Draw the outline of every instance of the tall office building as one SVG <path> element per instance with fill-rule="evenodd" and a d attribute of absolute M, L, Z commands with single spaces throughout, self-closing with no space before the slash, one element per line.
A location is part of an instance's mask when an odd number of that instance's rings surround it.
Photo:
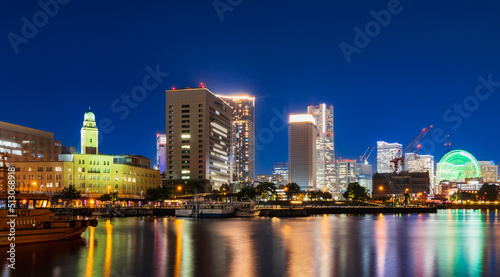
<path fill-rule="evenodd" d="M 232 145 L 233 169 L 233 181 L 248 183 L 253 181 L 255 177 L 255 97 L 244 95 L 234 96 L 215 95 L 224 100 L 232 107 L 233 111 Z"/>
<path fill-rule="evenodd" d="M 372 178 L 372 165 L 367 163 L 356 163 L 356 179 L 359 184 L 367 189 L 370 193 L 370 195 L 373 191 Z"/>
<path fill-rule="evenodd" d="M 288 163 L 286 162 L 281 162 L 279 163 L 273 163 L 273 175 L 281 175 L 283 178 L 283 182 L 285 185 L 289 183 L 288 180 L 289 171 L 288 168 Z"/>
<path fill-rule="evenodd" d="M 394 169 L 392 163 L 390 162 L 402 149 L 402 145 L 398 143 L 389 143 L 382 141 L 377 141 L 377 173 L 393 173 Z M 402 171 L 402 167 L 398 167 L 397 173 Z"/>
<path fill-rule="evenodd" d="M 435 190 L 436 183 L 435 166 L 434 156 L 430 155 L 420 155 L 413 153 L 405 153 L 405 170 L 411 173 L 422 172 L 429 172 L 429 176 L 431 192 Z"/>
<path fill-rule="evenodd" d="M 166 170 L 166 134 L 157 134 L 156 139 L 156 160 L 155 169 L 159 170 L 162 175 Z"/>
<path fill-rule="evenodd" d="M 498 165 L 495 165 L 494 162 L 490 161 L 479 161 L 479 165 L 481 169 L 481 177 L 483 180 L 483 182 L 498 182 Z"/>
<path fill-rule="evenodd" d="M 302 190 L 316 189 L 316 169 L 316 157 L 317 153 L 316 148 L 316 134 L 317 132 L 315 120 L 313 116 L 309 114 L 297 114 L 295 115 L 290 115 L 289 124 L 290 122 L 289 131 L 289 182 L 293 182 L 298 184 Z"/>
<path fill-rule="evenodd" d="M 6 153 L 10 156 L 9 159 L 10 162 L 19 161 L 57 161 L 58 155 L 62 153 L 62 146 L 60 141 L 54 140 L 54 134 L 48 132 L 30 128 L 0 121 L 0 153 Z M 0 166 L 2 163 L 0 160 Z"/>
<path fill-rule="evenodd" d="M 206 189 L 218 189 L 221 185 L 232 181 L 232 160 L 231 153 L 232 121 L 233 113 L 232 108 L 208 89 L 202 87 L 200 88 L 172 89 L 166 91 L 166 114 L 167 148 L 167 170 L 166 178 L 176 180 L 192 180 L 203 181 Z"/>
<path fill-rule="evenodd" d="M 349 184 L 352 183 L 357 182 L 356 173 L 356 161 L 354 160 L 342 159 L 337 162 L 338 192 L 345 191 L 346 191 Z"/>
<path fill-rule="evenodd" d="M 308 106 L 308 113 L 312 115 L 315 119 L 317 128 L 316 142 L 317 158 L 317 188 L 322 189 L 326 187 L 337 190 L 335 186 L 336 180 L 335 158 L 334 143 L 334 137 L 333 106 L 328 106 L 324 103 L 317 106 Z"/>

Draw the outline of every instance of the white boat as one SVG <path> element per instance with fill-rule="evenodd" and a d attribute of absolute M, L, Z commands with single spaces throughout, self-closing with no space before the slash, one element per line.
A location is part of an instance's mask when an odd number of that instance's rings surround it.
<path fill-rule="evenodd" d="M 214 218 L 218 218 L 231 217 L 235 215 L 235 208 L 233 204 L 221 203 L 210 203 L 206 204 L 200 204 L 198 208 L 199 208 L 199 214 L 198 212 L 199 217 L 204 218 L 210 217 Z"/>
<path fill-rule="evenodd" d="M 260 210 L 257 206 L 252 200 L 248 199 L 242 199 L 242 200 L 239 204 L 237 210 L 236 208 L 235 216 L 240 217 L 256 217 L 260 215 Z"/>
<path fill-rule="evenodd" d="M 193 215 L 193 206 L 191 205 L 185 205 L 184 208 L 176 209 L 175 210 L 175 216 L 178 217 L 192 217 Z"/>

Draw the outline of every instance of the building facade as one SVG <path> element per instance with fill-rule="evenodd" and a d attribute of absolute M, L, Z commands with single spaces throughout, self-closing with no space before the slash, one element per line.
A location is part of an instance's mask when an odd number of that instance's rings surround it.
<path fill-rule="evenodd" d="M 255 179 L 255 97 L 245 95 L 235 96 L 215 95 L 218 97 L 226 101 L 227 104 L 233 108 L 232 141 L 233 173 L 233 181 L 246 183 L 251 182 Z"/>
<path fill-rule="evenodd" d="M 328 106 L 324 103 L 317 106 L 308 106 L 308 114 L 311 114 L 315 119 L 317 129 L 316 140 L 317 162 L 316 161 L 317 169 L 316 171 L 317 179 L 316 185 L 319 190 L 325 188 L 336 190 L 336 179 L 334 137 L 334 121 L 333 106 Z"/>
<path fill-rule="evenodd" d="M 279 163 L 273 163 L 273 170 L 272 174 L 275 175 L 281 175 L 283 178 L 283 182 L 285 185 L 289 183 L 288 178 L 289 172 L 288 167 L 288 163 L 286 162 L 281 162 Z"/>
<path fill-rule="evenodd" d="M 359 184 L 367 189 L 370 193 L 370 195 L 373 191 L 372 178 L 372 165 L 365 162 L 366 163 L 356 163 L 356 179 Z"/>
<path fill-rule="evenodd" d="M 165 174 L 166 168 L 166 134 L 157 134 L 156 139 L 156 160 L 155 169 L 160 170 L 160 174 Z"/>
<path fill-rule="evenodd" d="M 232 158 L 231 154 L 232 148 L 232 124 L 233 112 L 231 107 L 206 88 L 175 89 L 166 91 L 166 105 L 167 117 L 166 121 L 167 139 L 167 170 L 166 178 L 173 180 L 200 180 L 205 182 L 205 190 L 219 189 L 221 185 L 232 181 Z"/>
<path fill-rule="evenodd" d="M 9 159 L 10 162 L 21 161 L 57 161 L 58 155 L 62 153 L 62 146 L 60 141 L 54 140 L 54 135 L 55 134 L 39 130 L 0 121 L 0 153 L 6 153 L 10 156 Z"/>
<path fill-rule="evenodd" d="M 257 175 L 256 177 L 256 181 L 261 183 L 263 182 L 267 182 L 272 183 L 278 186 L 285 185 L 285 184 L 283 180 L 283 176 L 281 175 Z"/>
<path fill-rule="evenodd" d="M 420 155 L 413 153 L 405 153 L 405 170 L 411 173 L 420 172 L 429 172 L 430 184 L 431 189 L 431 193 L 433 193 L 437 185 L 436 181 L 435 166 L 434 156 L 430 155 Z"/>
<path fill-rule="evenodd" d="M 309 114 L 297 114 L 295 115 L 290 115 L 289 124 L 289 177 L 289 182 L 297 183 L 300 186 L 302 190 L 309 190 L 316 189 L 316 169 L 317 171 L 316 163 L 317 159 L 316 142 L 317 132 L 315 120 L 313 116 Z"/>
<path fill-rule="evenodd" d="M 339 192 L 346 191 L 349 184 L 352 183 L 357 182 L 356 171 L 356 161 L 354 160 L 342 159 L 337 162 L 337 174 L 338 190 Z"/>
<path fill-rule="evenodd" d="M 382 141 L 377 141 L 377 173 L 394 173 L 394 169 L 392 164 L 390 161 L 396 157 L 402 149 L 402 145 L 398 143 L 389 143 Z M 399 167 L 397 173 L 401 172 L 403 168 Z"/>
<path fill-rule="evenodd" d="M 495 165 L 493 162 L 489 161 L 479 161 L 479 165 L 481 169 L 481 177 L 484 183 L 485 182 L 497 182 L 499 181 L 498 176 L 498 165 Z"/>
<path fill-rule="evenodd" d="M 418 172 L 414 173 L 402 172 L 398 174 L 390 173 L 375 173 L 373 176 L 373 187 L 372 196 L 374 200 L 388 199 L 392 197 L 403 197 L 404 193 L 409 193 L 411 195 L 425 195 L 430 193 L 430 181 L 428 172 Z"/>
<path fill-rule="evenodd" d="M 83 154 L 60 154 L 57 161 L 10 161 L 10 165 L 15 167 L 16 175 L 17 189 L 22 192 L 29 192 L 38 191 L 48 193 L 59 193 L 66 187 L 73 185 L 84 194 L 102 194 L 116 191 L 122 196 L 137 196 L 142 194 L 149 188 L 155 188 L 161 185 L 160 180 L 160 172 L 150 168 L 151 160 L 145 157 L 125 154 L 119 155 Z M 95 122 L 95 115 L 90 111 L 85 114 L 84 128 L 95 128 L 95 132 L 91 132 L 90 138 L 82 127 L 82 148 L 87 152 L 97 152 L 98 137 L 92 135 L 97 133 L 97 127 L 88 122 Z"/>

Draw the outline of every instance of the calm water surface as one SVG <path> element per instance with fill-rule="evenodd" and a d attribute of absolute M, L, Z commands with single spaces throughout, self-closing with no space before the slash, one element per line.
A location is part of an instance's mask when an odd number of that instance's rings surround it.
<path fill-rule="evenodd" d="M 2 260 L 2 276 L 99 276 L 120 277 L 143 276 L 378 276 L 500 276 L 500 215 L 497 211 L 451 210 L 428 215 L 378 215 L 356 216 L 339 215 L 319 216 L 307 218 L 207 219 L 200 220 L 150 217 L 132 218 L 100 219 L 98 227 L 89 229 L 78 239 L 22 246 L 17 246 L 16 270 L 6 269 L 5 248 L 0 248 L 0 256 Z"/>

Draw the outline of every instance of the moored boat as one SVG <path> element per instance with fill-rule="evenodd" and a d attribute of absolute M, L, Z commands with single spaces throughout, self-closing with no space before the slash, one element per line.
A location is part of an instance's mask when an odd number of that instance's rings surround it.
<path fill-rule="evenodd" d="M 198 212 L 199 217 L 204 218 L 212 217 L 219 218 L 231 217 L 235 215 L 235 208 L 233 204 L 221 203 L 211 203 L 207 204 L 200 204 L 199 207 L 199 214 Z"/>
<path fill-rule="evenodd" d="M 236 209 L 235 214 L 235 216 L 240 217 L 256 217 L 260 215 L 260 210 L 255 203 L 251 200 L 247 198 L 241 201 Z"/>
<path fill-rule="evenodd" d="M 7 195 L 3 194 L 0 197 L 0 246 L 10 245 L 11 243 L 20 244 L 34 243 L 74 238 L 79 236 L 90 226 L 95 227 L 98 223 L 97 219 L 85 219 L 77 220 L 67 217 L 59 217 L 52 211 L 48 208 L 50 199 L 47 195 L 19 194 L 15 194 L 16 200 L 8 200 Z"/>

